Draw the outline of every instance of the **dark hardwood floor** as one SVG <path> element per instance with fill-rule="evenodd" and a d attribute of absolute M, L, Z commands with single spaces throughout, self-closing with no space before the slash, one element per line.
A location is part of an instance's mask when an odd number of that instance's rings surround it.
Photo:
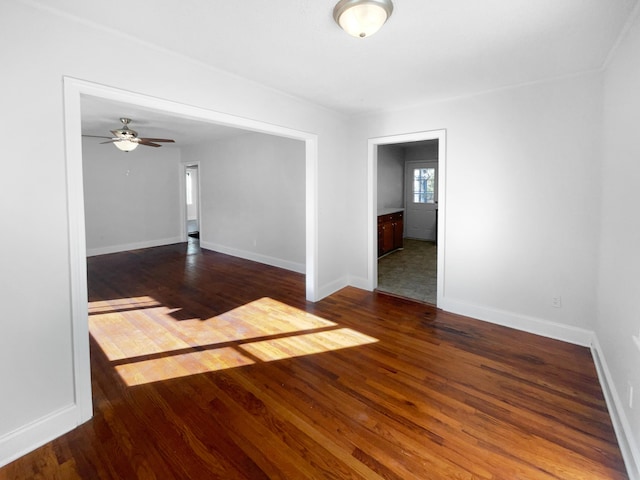
<path fill-rule="evenodd" d="M 438 311 L 430 306 L 387 295 L 347 288 L 313 305 L 304 300 L 304 276 L 177 243 L 170 246 L 90 258 L 88 262 L 94 418 L 77 429 L 0 469 L 0 478 L 71 479 L 321 479 L 627 479 L 589 349 Z"/>

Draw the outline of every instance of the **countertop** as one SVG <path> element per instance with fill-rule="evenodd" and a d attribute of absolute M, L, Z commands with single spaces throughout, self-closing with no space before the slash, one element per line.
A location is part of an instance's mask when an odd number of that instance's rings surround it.
<path fill-rule="evenodd" d="M 404 210 L 404 208 L 392 208 L 386 207 L 388 208 L 385 208 L 378 210 L 377 214 L 378 216 L 385 215 L 398 212 L 403 212 Z"/>

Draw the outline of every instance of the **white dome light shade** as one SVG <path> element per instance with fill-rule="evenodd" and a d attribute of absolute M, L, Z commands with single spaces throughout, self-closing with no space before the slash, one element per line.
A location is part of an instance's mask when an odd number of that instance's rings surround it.
<path fill-rule="evenodd" d="M 137 148 L 138 144 L 138 143 L 133 141 L 127 140 L 120 140 L 115 142 L 114 143 L 115 146 L 122 151 L 127 152 L 131 151 Z"/>
<path fill-rule="evenodd" d="M 377 32 L 387 20 L 390 16 L 393 10 L 393 5 L 391 0 L 342 0 L 335 6 L 333 14 L 335 21 L 349 34 L 355 37 L 363 38 L 371 35 Z"/>

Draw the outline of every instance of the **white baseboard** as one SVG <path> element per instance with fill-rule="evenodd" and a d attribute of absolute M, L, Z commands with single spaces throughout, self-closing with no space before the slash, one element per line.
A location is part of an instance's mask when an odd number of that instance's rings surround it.
<path fill-rule="evenodd" d="M 5 465 L 34 450 L 56 438 L 70 431 L 79 425 L 78 420 L 80 418 L 77 406 L 73 404 L 47 415 L 16 430 L 0 437 L 0 467 Z"/>
<path fill-rule="evenodd" d="M 369 279 L 362 277 L 358 277 L 353 276 L 349 277 L 349 285 L 363 290 L 371 291 L 370 284 L 371 283 Z"/>
<path fill-rule="evenodd" d="M 139 242 L 102 247 L 92 248 L 87 248 L 87 257 L 121 252 L 126 251 L 141 249 L 180 243 L 184 241 L 180 236 L 151 240 Z"/>
<path fill-rule="evenodd" d="M 577 345 L 590 347 L 593 336 L 593 332 L 589 330 L 516 313 L 467 303 L 449 299 L 445 297 L 437 307 L 447 311 L 504 326 Z"/>
<path fill-rule="evenodd" d="M 200 247 L 205 249 L 214 251 L 232 256 L 241 258 L 269 265 L 304 274 L 306 270 L 306 265 L 302 263 L 293 262 L 286 260 L 257 253 L 225 246 L 219 244 L 207 242 L 200 240 Z"/>
<path fill-rule="evenodd" d="M 618 442 L 627 470 L 630 480 L 640 480 L 640 452 L 632 434 L 632 430 L 625 413 L 622 402 L 616 388 L 605 358 L 602 352 L 597 336 L 594 335 L 591 346 L 591 350 L 594 361 L 600 382 Z"/>
<path fill-rule="evenodd" d="M 349 285 L 346 277 L 342 277 L 328 284 L 323 285 L 318 287 L 318 293 L 317 297 L 318 301 L 333 294 L 334 293 Z"/>

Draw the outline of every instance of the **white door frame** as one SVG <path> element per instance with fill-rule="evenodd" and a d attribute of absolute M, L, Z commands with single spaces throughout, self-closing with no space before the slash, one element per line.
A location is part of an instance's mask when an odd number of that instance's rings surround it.
<path fill-rule="evenodd" d="M 437 293 L 436 306 L 442 305 L 442 301 L 444 297 L 446 221 L 446 129 L 411 133 L 383 137 L 369 138 L 368 143 L 368 176 L 367 180 L 368 206 L 368 232 L 367 236 L 368 276 L 370 290 L 375 290 L 378 286 L 377 223 L 377 188 L 378 146 L 414 142 L 428 140 L 438 140 L 439 153 L 438 158 L 438 182 L 439 192 L 438 196 L 437 271 Z"/>
<path fill-rule="evenodd" d="M 195 161 L 193 162 L 181 163 L 180 176 L 181 174 L 180 187 L 180 193 L 181 201 L 180 205 L 181 217 L 180 219 L 181 223 L 181 237 L 184 242 L 188 241 L 188 233 L 187 229 L 188 217 L 188 207 L 186 204 L 186 188 L 185 181 L 187 169 L 190 167 L 197 167 L 198 171 L 197 180 L 197 186 L 196 190 L 197 194 L 197 210 L 198 226 L 201 236 L 202 230 L 201 225 L 202 221 L 201 208 L 201 161 Z"/>
<path fill-rule="evenodd" d="M 183 117 L 304 141 L 305 146 L 306 257 L 306 298 L 310 301 L 318 301 L 317 228 L 317 216 L 318 140 L 317 135 L 267 123 L 114 88 L 70 77 L 64 77 L 64 117 L 67 179 L 67 202 L 69 237 L 69 252 L 74 378 L 74 393 L 78 425 L 90 419 L 93 415 L 88 322 L 88 300 L 84 203 L 81 127 L 81 96 L 92 96 L 149 108 Z"/>

